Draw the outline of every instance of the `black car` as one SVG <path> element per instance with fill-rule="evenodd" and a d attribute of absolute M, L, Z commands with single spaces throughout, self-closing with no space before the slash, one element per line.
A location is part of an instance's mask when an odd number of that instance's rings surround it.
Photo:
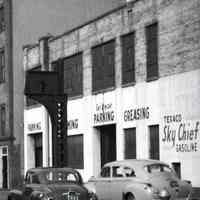
<path fill-rule="evenodd" d="M 87 189 L 83 185 L 82 177 L 79 172 L 71 168 L 34 168 L 36 169 L 31 169 L 27 171 L 24 183 L 22 187 L 23 188 L 11 190 L 8 197 L 8 200 L 81 200 L 92 199 Z"/>

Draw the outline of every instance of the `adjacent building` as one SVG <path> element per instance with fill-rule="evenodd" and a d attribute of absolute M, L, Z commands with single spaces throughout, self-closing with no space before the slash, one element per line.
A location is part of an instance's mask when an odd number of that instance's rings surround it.
<path fill-rule="evenodd" d="M 51 32 L 51 34 L 57 34 L 80 24 L 118 5 L 120 1 L 114 1 L 116 2 L 106 0 L 100 1 L 89 0 L 81 1 L 77 0 L 73 1 L 51 0 L 22 0 L 18 1 L 12 0 L 0 0 L 0 188 L 10 188 L 20 184 L 24 174 L 24 83 L 23 54 L 22 48 L 24 44 L 31 43 L 35 41 L 39 36 Z M 36 144 L 36 151 L 40 153 L 40 140 L 38 136 L 35 136 Z M 32 131 L 36 128 L 29 126 Z M 41 126 L 39 123 L 37 126 Z"/>
<path fill-rule="evenodd" d="M 63 89 L 68 95 L 67 107 L 68 111 L 68 132 L 66 129 L 68 136 L 68 165 L 80 170 L 86 181 L 90 176 L 98 174 L 102 165 L 108 161 L 132 158 L 159 159 L 170 164 L 181 178 L 191 180 L 194 186 L 200 186 L 200 180 L 197 175 L 200 161 L 200 37 L 200 2 L 196 0 L 173 0 L 169 1 L 163 0 L 150 1 L 146 0 L 133 0 L 99 17 L 60 35 L 48 39 L 46 43 L 42 40 L 30 47 L 24 49 L 24 66 L 26 70 L 33 70 L 44 69 L 44 60 L 49 59 L 45 69 L 50 71 L 62 70 L 64 75 Z M 38 142 L 43 148 L 43 163 L 47 163 L 46 157 L 51 157 L 52 146 L 50 123 L 42 106 L 36 109 L 25 109 L 25 116 L 31 115 L 35 118 L 25 118 L 25 169 L 34 165 L 29 161 L 35 151 L 32 142 L 32 132 L 40 132 L 42 140 Z M 43 145 L 46 141 L 50 145 Z M 46 53 L 44 58 L 44 48 Z M 49 132 L 45 131 L 49 127 Z"/>

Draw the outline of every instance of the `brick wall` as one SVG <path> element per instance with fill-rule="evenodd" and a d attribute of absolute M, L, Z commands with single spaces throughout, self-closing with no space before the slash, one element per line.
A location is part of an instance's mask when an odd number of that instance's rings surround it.
<path fill-rule="evenodd" d="M 51 41 L 49 45 L 50 47 L 50 62 L 59 58 L 67 57 L 83 50 L 84 84 L 84 94 L 87 95 L 91 93 L 91 72 L 90 68 L 92 67 L 90 49 L 96 45 L 110 40 L 114 38 L 116 39 L 116 66 L 116 86 L 121 88 L 121 45 L 120 36 L 129 32 L 134 31 L 136 32 L 135 53 L 136 51 L 136 82 L 146 81 L 146 49 L 145 26 L 157 21 L 159 25 L 159 76 L 162 77 L 197 69 L 199 68 L 200 64 L 200 11 L 200 2 L 196 0 L 187 1 L 189 0 L 142 0 L 144 1 L 139 0 L 103 17 L 65 34 Z"/>

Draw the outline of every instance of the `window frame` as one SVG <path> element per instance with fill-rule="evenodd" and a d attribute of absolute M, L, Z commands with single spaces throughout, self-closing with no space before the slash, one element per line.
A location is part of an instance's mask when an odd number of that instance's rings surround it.
<path fill-rule="evenodd" d="M 121 57 L 122 55 L 121 62 L 122 62 L 121 69 L 121 83 L 122 87 L 125 87 L 131 85 L 135 85 L 136 81 L 136 72 L 135 55 L 135 31 L 131 31 L 133 32 L 130 32 L 121 36 Z M 128 49 L 131 49 L 129 48 L 133 48 L 132 53 L 134 54 L 131 56 L 132 60 L 131 59 L 132 65 L 130 69 L 130 65 L 127 69 L 127 63 L 126 61 L 129 55 L 128 54 Z M 125 73 L 128 73 L 128 75 L 131 71 L 133 74 L 132 73 L 133 78 L 127 82 L 125 80 L 127 79 L 124 79 Z M 128 45 L 126 46 L 127 42 L 129 44 L 131 44 L 127 41 L 130 40 L 133 39 L 132 44 L 133 45 Z M 127 70 L 128 69 L 130 70 Z"/>
<path fill-rule="evenodd" d="M 7 104 L 4 103 L 0 104 L 0 125 L 1 137 L 5 137 L 6 135 L 6 105 Z"/>
<path fill-rule="evenodd" d="M 67 141 L 68 145 L 67 143 L 68 151 L 67 149 L 68 154 L 67 157 L 68 161 L 68 165 L 73 168 L 78 169 L 84 169 L 84 134 L 74 134 L 76 135 L 71 135 L 67 136 Z M 79 159 L 80 163 L 76 164 L 78 163 L 70 163 L 69 156 L 69 140 L 70 136 L 71 138 L 80 137 L 81 137 L 82 147 L 82 151 L 78 153 L 81 153 L 81 155 L 79 155 Z M 78 145 L 77 148 L 80 149 L 80 145 Z M 74 154 L 73 156 L 75 156 Z"/>
<path fill-rule="evenodd" d="M 64 93 L 67 93 L 68 97 L 71 98 L 75 98 L 82 97 L 84 92 L 83 89 L 84 85 L 83 80 L 83 52 L 81 51 L 69 56 L 62 59 L 62 69 L 61 69 L 63 73 L 63 89 Z M 68 71 L 70 71 L 70 76 L 72 78 L 68 79 L 67 79 L 65 75 L 68 74 L 66 69 L 68 69 Z M 69 93 L 69 87 L 67 87 L 68 83 L 67 84 L 66 80 L 70 82 L 71 84 L 71 90 Z M 71 63 L 71 65 L 72 67 L 66 67 L 65 63 L 67 62 Z M 77 84 L 77 78 L 80 79 L 78 83 L 80 84 Z M 78 76 L 77 77 L 77 73 L 76 72 L 78 72 Z M 78 68 L 77 66 L 81 65 Z M 56 61 L 52 63 L 56 63 Z M 76 73 L 76 74 L 74 77 L 75 72 Z M 79 89 L 81 90 L 77 90 L 77 88 Z M 69 69 L 69 68 L 72 69 L 70 70 Z M 72 89 L 76 88 L 75 89 L 75 90 Z M 75 66 L 76 68 L 74 69 Z M 79 57 L 80 55 L 80 59 Z M 80 85 L 81 83 L 81 87 Z M 55 68 L 54 69 L 55 71 Z M 73 92 L 74 91 L 76 92 Z"/>
<path fill-rule="evenodd" d="M 136 130 L 137 131 L 136 127 L 132 127 L 130 128 L 125 128 L 124 131 L 124 158 L 127 159 L 136 159 L 137 157 L 137 134 Z M 134 151 L 130 151 L 130 147 L 128 150 L 128 146 L 129 147 L 131 146 L 132 148 L 133 142 L 131 145 L 130 142 L 131 143 L 130 139 L 134 139 L 135 149 L 131 148 L 131 149 L 135 151 L 133 152 Z M 125 143 L 128 141 L 129 143 Z M 133 155 L 134 152 L 135 155 Z"/>
<path fill-rule="evenodd" d="M 116 43 L 115 38 L 112 39 L 106 42 L 96 45 L 91 48 L 92 64 L 92 94 L 96 94 L 102 92 L 115 88 L 116 81 L 115 78 L 115 57 L 116 51 L 115 53 Z M 110 68 L 106 66 L 111 66 L 111 68 Z M 99 75 L 102 78 L 98 78 Z M 111 58 L 112 55 L 112 60 Z"/>
<path fill-rule="evenodd" d="M 101 178 L 111 178 L 111 167 L 110 166 L 106 166 L 102 168 L 100 175 Z M 102 176 L 102 174 L 105 169 L 109 169 L 109 176 Z"/>
<path fill-rule="evenodd" d="M 156 21 L 152 23 L 147 25 L 145 28 L 146 46 L 146 81 L 148 82 L 156 80 L 159 78 L 159 40 L 159 25 L 158 21 Z M 154 28 L 156 28 L 156 32 L 152 32 L 152 30 L 150 30 Z M 153 54 L 151 53 L 155 51 L 157 53 Z M 153 46 L 152 44 L 153 42 Z M 153 67 L 153 71 L 152 69 Z"/>
<path fill-rule="evenodd" d="M 159 124 L 153 124 L 155 125 L 150 125 L 148 126 L 149 132 L 149 158 L 152 159 L 159 160 L 160 158 L 160 131 L 159 133 L 160 129 Z M 154 130 L 150 129 L 153 128 Z M 158 150 L 158 151 L 156 150 L 157 148 Z M 157 139 L 156 141 L 154 140 Z M 152 132 L 150 131 L 152 130 Z M 152 142 L 153 140 L 153 144 Z"/>
<path fill-rule="evenodd" d="M 1 4 L 0 7 L 0 12 L 2 12 L 0 15 L 1 16 L 0 19 L 0 35 L 4 30 L 5 32 L 5 8 L 3 4 Z"/>
<path fill-rule="evenodd" d="M 6 70 L 5 65 L 5 50 L 6 49 L 2 48 L 0 50 L 0 84 L 3 83 L 5 83 L 5 78 L 6 80 L 5 76 L 6 72 L 4 71 Z"/>

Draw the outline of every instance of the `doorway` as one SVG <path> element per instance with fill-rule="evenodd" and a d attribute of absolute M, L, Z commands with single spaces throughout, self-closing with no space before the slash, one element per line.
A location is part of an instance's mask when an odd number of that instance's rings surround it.
<path fill-rule="evenodd" d="M 34 143 L 35 159 L 35 167 L 42 167 L 43 165 L 43 156 L 42 141 L 42 133 L 36 133 L 38 134 L 34 134 Z"/>
<path fill-rule="evenodd" d="M 100 140 L 101 158 L 101 168 L 105 163 L 109 162 L 117 160 L 116 159 L 116 126 L 114 125 L 108 125 L 100 127 L 99 126 L 100 136 Z"/>
<path fill-rule="evenodd" d="M 0 188 L 6 189 L 7 187 L 8 189 L 8 148 L 6 147 L 0 147 Z"/>

